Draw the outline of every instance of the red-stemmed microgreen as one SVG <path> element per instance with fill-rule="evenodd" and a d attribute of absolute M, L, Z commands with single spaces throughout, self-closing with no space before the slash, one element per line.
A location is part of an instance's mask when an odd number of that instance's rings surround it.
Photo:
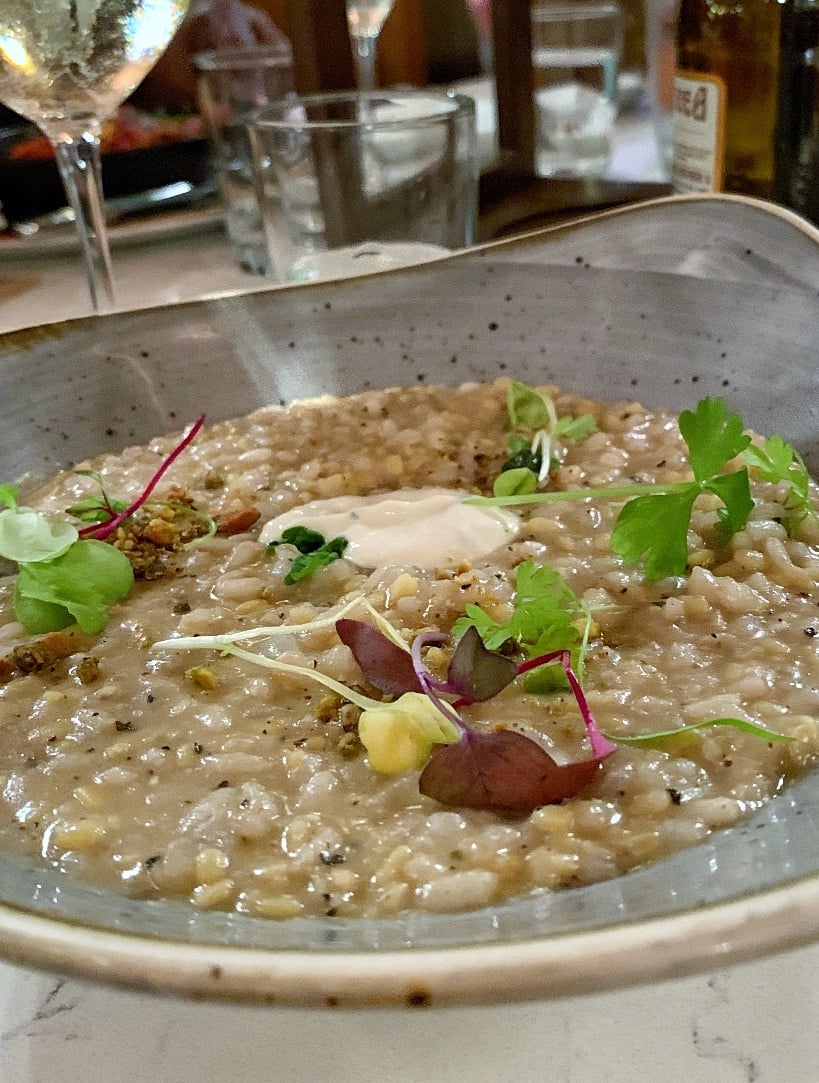
<path fill-rule="evenodd" d="M 80 500 L 68 513 L 87 525 L 78 529 L 74 523 L 19 505 L 19 487 L 8 484 L 0 485 L 0 502 L 8 506 L 0 514 L 0 555 L 18 564 L 13 599 L 15 616 L 25 629 L 34 635 L 60 630 L 75 622 L 87 634 L 99 634 L 107 624 L 109 607 L 126 596 L 133 587 L 134 575 L 132 565 L 125 554 L 105 541 L 124 521 L 145 504 L 158 483 L 176 459 L 195 438 L 205 421 L 202 416 L 187 432 L 159 467 L 138 499 L 129 505 L 111 498 L 104 491 L 100 475 L 94 471 L 77 471 L 98 483 L 101 492 Z"/>
<path fill-rule="evenodd" d="M 530 813 L 537 805 L 561 801 L 573 796 L 588 783 L 601 762 L 615 751 L 616 746 L 601 733 L 572 667 L 570 653 L 561 649 L 521 663 L 486 649 L 475 627 L 468 627 L 452 654 L 445 680 L 430 674 L 421 657 L 425 647 L 447 643 L 451 637 L 433 630 L 417 635 L 412 647 L 413 672 L 405 692 L 419 685 L 441 714 L 461 732 L 457 742 L 438 742 L 418 782 L 422 793 L 444 804 L 483 809 L 510 815 Z M 519 731 L 504 729 L 481 732 L 466 724 L 458 709 L 495 697 L 514 679 L 537 668 L 559 664 L 564 670 L 585 726 L 592 752 L 592 759 L 570 764 L 557 764 L 537 742 Z M 349 627 L 363 622 L 346 619 L 343 636 L 368 679 L 372 681 L 375 658 L 387 658 L 387 644 L 378 649 L 375 640 L 383 635 L 377 630 L 352 636 Z"/>
<path fill-rule="evenodd" d="M 186 431 L 171 451 L 162 461 L 139 496 L 130 504 L 117 510 L 112 502 L 105 498 L 105 504 L 109 513 L 107 517 L 84 527 L 79 531 L 81 537 L 93 538 L 103 540 L 115 532 L 120 525 L 142 507 L 148 500 L 158 484 L 176 460 L 195 439 L 204 424 L 205 416 L 201 415 Z"/>

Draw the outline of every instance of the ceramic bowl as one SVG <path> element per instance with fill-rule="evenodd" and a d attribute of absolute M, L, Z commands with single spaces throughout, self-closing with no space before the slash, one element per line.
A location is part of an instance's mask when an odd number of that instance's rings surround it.
<path fill-rule="evenodd" d="M 600 398 L 630 398 L 680 411 L 706 394 L 720 394 L 758 431 L 781 433 L 800 447 L 814 472 L 818 469 L 819 233 L 788 212 L 742 199 L 709 197 L 658 200 L 388 274 L 236 295 L 213 300 L 49 325 L 0 337 L 0 399 L 3 476 L 41 475 L 93 453 L 120 448 L 173 428 L 204 411 L 211 419 L 239 415 L 265 403 L 395 384 L 488 380 L 505 373 L 529 382 L 548 381 Z M 684 852 L 605 883 L 455 915 L 407 914 L 381 920 L 301 919 L 271 923 L 234 914 L 195 912 L 180 903 L 135 901 L 107 894 L 46 869 L 0 856 L 0 953 L 9 960 L 142 987 L 193 995 L 296 1005 L 375 1005 L 497 1002 L 589 991 L 678 974 L 804 943 L 819 936 L 819 792 L 814 774 L 789 789 L 752 818 Z"/>

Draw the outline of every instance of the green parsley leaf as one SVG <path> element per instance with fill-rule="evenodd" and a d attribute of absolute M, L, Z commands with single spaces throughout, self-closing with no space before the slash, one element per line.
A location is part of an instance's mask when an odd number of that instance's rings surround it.
<path fill-rule="evenodd" d="M 611 539 L 612 547 L 628 565 L 645 560 L 645 575 L 652 580 L 684 574 L 687 564 L 687 535 L 694 503 L 697 497 L 706 490 L 718 496 L 724 505 L 718 512 L 718 529 L 723 540 L 742 528 L 754 506 L 746 467 L 727 475 L 718 473 L 725 465 L 748 447 L 750 440 L 739 415 L 727 413 L 723 399 L 704 398 L 694 411 L 685 411 L 680 415 L 679 427 L 687 446 L 695 481 L 674 485 L 671 491 L 640 494 L 625 504 L 619 515 Z"/>
<path fill-rule="evenodd" d="M 641 496 L 630 500 L 621 510 L 611 536 L 612 549 L 628 564 L 635 564 L 645 559 L 645 576 L 650 579 L 661 579 L 671 575 L 682 574 L 686 568 L 688 554 L 687 533 L 694 501 L 699 494 L 699 486 L 695 483 L 679 492 Z"/>
<path fill-rule="evenodd" d="M 731 536 L 744 526 L 754 506 L 754 502 L 751 496 L 747 469 L 744 467 L 734 473 L 718 476 L 705 482 L 704 487 L 719 497 L 723 502 L 723 507 L 718 510 L 718 527 L 721 537 L 726 538 Z"/>
<path fill-rule="evenodd" d="M 783 440 L 781 436 L 775 435 L 768 438 L 761 447 L 751 443 L 744 452 L 744 457 L 755 476 L 761 480 L 775 484 L 786 483 L 787 491 L 785 502 L 786 514 L 782 521 L 790 536 L 795 536 L 802 522 L 808 517 L 816 518 L 816 513 L 810 502 L 810 478 L 803 459 L 792 445 Z"/>
<path fill-rule="evenodd" d="M 471 603 L 465 607 L 465 615 L 456 622 L 452 630 L 453 636 L 458 640 L 471 625 L 475 627 L 488 650 L 496 650 L 512 639 L 529 659 L 557 650 L 571 650 L 573 667 L 581 675 L 585 643 L 591 619 L 587 608 L 554 569 L 526 560 L 517 567 L 513 614 L 506 623 L 496 622 L 477 605 Z M 526 690 L 541 692 L 565 686 L 565 676 L 559 667 L 544 667 L 527 674 L 525 681 Z"/>
<path fill-rule="evenodd" d="M 696 481 L 701 483 L 711 478 L 721 470 L 727 462 L 745 450 L 751 442 L 741 418 L 736 414 L 727 412 L 724 400 L 717 397 L 706 397 L 697 404 L 695 411 L 683 411 L 679 417 L 679 429 L 688 447 L 689 461 Z"/>

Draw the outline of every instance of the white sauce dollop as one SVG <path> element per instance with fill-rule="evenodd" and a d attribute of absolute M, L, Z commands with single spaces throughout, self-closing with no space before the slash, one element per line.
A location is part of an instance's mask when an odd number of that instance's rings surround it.
<path fill-rule="evenodd" d="M 280 539 L 283 530 L 298 525 L 312 528 L 329 539 L 342 535 L 349 543 L 344 556 L 360 566 L 370 568 L 402 564 L 428 569 L 454 564 L 462 560 L 474 561 L 515 537 L 520 527 L 519 517 L 506 509 L 464 504 L 465 491 L 429 487 L 418 489 L 405 489 L 365 497 L 343 496 L 311 502 L 294 508 L 269 521 L 262 530 L 260 540 L 265 544 Z"/>

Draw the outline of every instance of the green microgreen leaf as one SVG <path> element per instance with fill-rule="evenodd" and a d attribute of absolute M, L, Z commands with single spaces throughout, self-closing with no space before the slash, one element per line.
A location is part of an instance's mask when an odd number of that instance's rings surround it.
<path fill-rule="evenodd" d="M 284 529 L 281 538 L 267 544 L 268 551 L 272 551 L 284 543 L 292 545 L 299 550 L 299 556 L 294 559 L 284 581 L 285 585 L 292 585 L 314 574 L 318 569 L 331 563 L 342 556 L 348 545 L 348 540 L 340 536 L 327 541 L 321 533 L 311 528 L 299 525 Z"/>
<path fill-rule="evenodd" d="M 566 416 L 557 419 L 554 431 L 556 436 L 566 440 L 581 441 L 586 439 L 597 431 L 597 422 L 592 414 L 583 414 L 576 417 Z"/>
<path fill-rule="evenodd" d="M 475 627 L 488 651 L 497 650 L 511 639 L 528 659 L 560 650 L 571 651 L 574 670 L 582 676 L 585 651 L 591 618 L 587 608 L 554 569 L 526 560 L 517 567 L 513 614 L 507 622 L 496 622 L 475 603 L 465 606 L 465 615 L 455 623 L 451 632 L 456 639 L 461 638 L 469 627 Z M 560 668 L 544 668 L 527 673 L 524 684 L 528 692 L 545 692 L 566 686 L 565 678 Z"/>
<path fill-rule="evenodd" d="M 20 564 L 15 587 L 15 611 L 27 630 L 36 634 L 60 629 L 75 621 L 87 634 L 98 634 L 107 623 L 107 607 L 126 595 L 132 587 L 134 579 L 132 566 L 124 554 L 109 544 L 82 538 L 53 560 Z"/>
<path fill-rule="evenodd" d="M 99 523 L 106 522 L 120 512 L 126 510 L 128 506 L 125 502 L 111 498 L 106 493 L 101 475 L 97 471 L 87 470 L 77 470 L 77 474 L 91 479 L 96 482 L 99 488 L 99 494 L 91 494 L 81 499 L 66 509 L 66 513 L 84 523 Z"/>
<path fill-rule="evenodd" d="M 697 483 L 684 486 L 680 492 L 640 496 L 630 501 L 622 508 L 611 536 L 611 546 L 621 556 L 626 564 L 633 564 L 645 559 L 645 575 L 650 579 L 662 579 L 669 575 L 682 574 L 686 567 L 688 554 L 687 535 L 693 504 L 700 491 Z"/>
<path fill-rule="evenodd" d="M 545 398 L 536 391 L 520 382 L 513 380 L 509 385 L 507 391 L 507 409 L 511 429 L 523 429 L 536 430 L 546 427 L 550 421 L 550 413 L 548 404 Z"/>
<path fill-rule="evenodd" d="M 725 717 L 705 720 L 673 729 L 626 737 L 606 735 L 608 739 L 618 744 L 649 747 L 662 744 L 669 739 L 676 738 L 686 734 L 717 726 L 727 726 L 773 742 L 791 742 L 795 738 L 771 730 L 761 725 L 737 718 Z"/>
<path fill-rule="evenodd" d="M 0 483 L 0 504 L 4 504 L 8 507 L 13 509 L 17 507 L 19 502 L 19 486 L 9 483 Z"/>
<path fill-rule="evenodd" d="M 498 475 L 493 484 L 493 491 L 495 496 L 502 496 L 521 495 L 535 492 L 538 487 L 538 475 L 529 465 L 505 469 Z"/>
<path fill-rule="evenodd" d="M 552 447 L 555 439 L 574 440 L 584 439 L 596 430 L 596 422 L 592 415 L 558 418 L 552 398 L 513 380 L 507 390 L 507 413 L 511 431 L 507 443 L 511 453 L 494 484 L 494 496 L 501 497 L 533 493 L 546 480 L 549 470 L 559 461 L 552 458 Z M 505 473 L 514 473 L 513 479 L 504 479 Z"/>
<path fill-rule="evenodd" d="M 69 521 L 55 519 L 29 508 L 18 506 L 0 511 L 0 556 L 17 563 L 53 560 L 68 549 L 78 538 L 78 531 Z"/>

